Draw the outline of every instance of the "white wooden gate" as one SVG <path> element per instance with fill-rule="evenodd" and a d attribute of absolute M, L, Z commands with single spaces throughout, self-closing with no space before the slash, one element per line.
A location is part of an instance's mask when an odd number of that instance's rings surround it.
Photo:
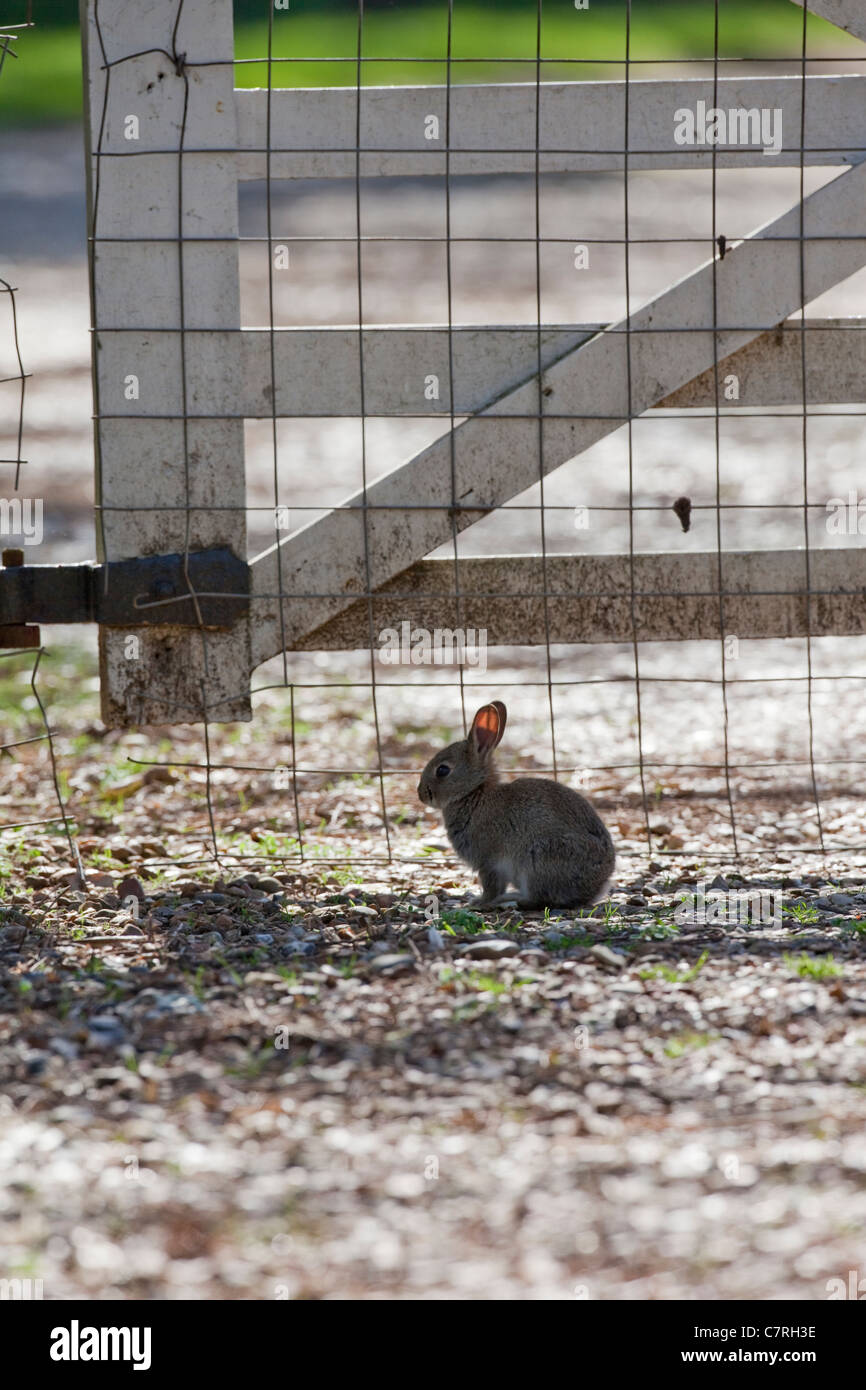
<path fill-rule="evenodd" d="M 401 623 L 486 627 L 489 644 L 629 641 L 866 632 L 866 551 L 858 550 L 469 559 L 453 562 L 425 559 L 435 549 L 621 425 L 658 406 L 718 406 L 719 381 L 736 372 L 743 407 L 862 402 L 866 396 L 864 320 L 790 320 L 791 315 L 866 264 L 866 76 L 714 77 L 716 78 L 435 87 L 234 91 L 232 0 L 83 0 L 85 54 L 100 559 L 109 560 L 227 546 L 246 559 L 243 420 L 303 415 L 443 415 L 451 428 L 428 449 L 252 562 L 249 613 L 229 630 L 172 627 L 169 594 L 164 626 L 140 630 L 140 660 L 128 660 L 127 628 L 101 627 L 102 714 L 109 725 L 249 719 L 251 671 L 281 650 L 368 647 L 374 631 Z M 837 178 L 617 323 L 560 328 L 350 327 L 254 330 L 240 328 L 237 180 L 535 172 L 767 166 L 761 144 L 678 145 L 673 113 L 701 102 L 708 108 L 780 111 L 785 138 L 775 166 L 839 165 Z M 862 0 L 814 0 L 808 8 L 866 40 Z M 443 384 L 438 402 L 424 399 L 431 373 Z"/>

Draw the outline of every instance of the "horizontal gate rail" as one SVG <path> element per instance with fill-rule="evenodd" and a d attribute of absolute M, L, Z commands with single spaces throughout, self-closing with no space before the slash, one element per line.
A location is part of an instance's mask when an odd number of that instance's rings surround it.
<path fill-rule="evenodd" d="M 634 634 L 639 641 L 719 640 L 719 636 L 736 635 L 738 639 L 866 634 L 866 548 L 810 549 L 808 561 L 804 550 L 635 555 L 633 573 L 635 604 L 631 603 L 632 571 L 628 555 L 616 554 L 482 557 L 460 559 L 459 608 L 453 559 L 424 560 L 386 584 L 371 600 L 373 632 L 393 630 L 400 634 L 403 624 L 429 632 L 458 628 L 483 635 L 487 645 L 534 645 L 549 638 L 551 643 L 631 643 Z M 370 646 L 371 613 L 365 598 L 298 643 L 300 650 L 364 649 Z M 720 591 L 724 601 L 724 629 L 720 629 Z"/>
<path fill-rule="evenodd" d="M 358 416 L 362 409 L 357 326 L 243 330 L 238 333 L 186 330 L 189 361 L 187 377 L 189 417 L 231 416 L 244 418 Z M 369 416 L 460 416 L 484 411 L 485 417 L 520 415 L 512 394 L 534 370 L 539 357 L 536 326 L 460 327 L 448 327 L 395 325 L 363 329 L 364 403 Z M 800 320 L 790 320 L 762 334 L 718 363 L 720 378 L 736 375 L 736 397 L 722 395 L 722 408 L 802 404 Z M 866 394 L 866 319 L 807 319 L 807 402 L 813 404 L 860 403 Z M 126 402 L 111 368 L 101 368 L 103 415 L 172 417 L 178 408 L 177 389 L 153 402 Z M 548 326 L 541 331 L 542 365 L 547 368 L 599 333 L 618 331 L 605 325 Z M 713 369 L 653 405 L 667 408 L 716 405 Z M 109 363 L 120 348 L 145 361 L 151 341 L 145 332 L 101 330 L 102 360 Z M 225 383 L 222 363 L 240 347 L 237 378 Z M 270 354 L 273 341 L 276 400 L 271 399 Z M 454 365 L 455 393 L 452 407 L 449 379 L 449 355 Z M 424 392 L 432 374 L 436 377 L 438 399 Z"/>
<path fill-rule="evenodd" d="M 675 112 L 703 103 L 705 109 L 779 112 L 774 128 L 785 135 L 778 152 L 767 156 L 760 141 L 716 145 L 716 166 L 734 168 L 851 164 L 866 158 L 862 113 L 866 99 L 866 75 L 807 76 L 804 141 L 800 143 L 802 84 L 799 77 L 722 77 L 715 102 L 713 78 L 629 81 L 629 170 L 712 168 L 713 146 L 677 143 Z M 536 172 L 536 86 L 533 82 L 451 86 L 448 168 L 451 176 Z M 270 95 L 270 176 L 274 178 L 354 178 L 358 96 L 353 89 L 274 89 Z M 544 83 L 541 88 L 538 143 L 540 172 L 606 172 L 624 169 L 625 113 L 622 82 Z M 361 176 L 444 175 L 447 87 L 363 87 L 360 106 Z M 238 174 L 241 179 L 263 179 L 267 172 L 268 93 L 257 88 L 236 91 L 239 149 Z M 431 139 L 431 115 L 438 121 L 438 135 Z"/>

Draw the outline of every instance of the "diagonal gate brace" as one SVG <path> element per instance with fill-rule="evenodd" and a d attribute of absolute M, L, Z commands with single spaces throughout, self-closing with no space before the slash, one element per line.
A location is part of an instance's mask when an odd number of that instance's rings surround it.
<path fill-rule="evenodd" d="M 729 251 L 723 261 L 710 261 L 614 326 L 567 350 L 538 376 L 535 371 L 400 467 L 346 500 L 342 506 L 266 551 L 253 562 L 252 655 L 254 667 L 285 648 L 297 647 L 309 634 L 483 517 L 632 418 L 646 411 L 800 309 L 866 264 L 866 238 L 850 234 L 861 223 L 866 191 L 866 162 L 851 168 Z"/>

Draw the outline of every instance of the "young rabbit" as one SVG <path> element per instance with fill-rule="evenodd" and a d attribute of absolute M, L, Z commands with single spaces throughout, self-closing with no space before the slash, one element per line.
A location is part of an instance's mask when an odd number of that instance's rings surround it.
<path fill-rule="evenodd" d="M 477 710 L 468 738 L 447 747 L 430 759 L 417 786 L 420 800 L 441 809 L 449 839 L 460 857 L 479 873 L 483 893 L 476 905 L 489 908 L 505 897 L 509 883 L 517 888 L 521 908 L 585 906 L 597 899 L 614 869 L 615 855 L 610 834 L 591 804 L 576 791 L 548 779 L 526 778 L 507 784 L 500 783 L 492 756 L 504 733 L 507 715 L 505 704 L 497 700 Z"/>

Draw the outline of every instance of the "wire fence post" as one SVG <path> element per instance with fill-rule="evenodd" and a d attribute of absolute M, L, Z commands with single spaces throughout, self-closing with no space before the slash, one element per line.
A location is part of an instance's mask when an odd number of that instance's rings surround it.
<path fill-rule="evenodd" d="M 243 412 L 238 410 L 240 322 L 232 0 L 150 0 L 143 6 L 121 0 L 82 0 L 96 452 L 99 559 L 110 560 L 153 554 L 184 554 L 220 544 L 246 560 Z M 249 637 L 246 619 L 227 632 L 171 627 L 169 602 L 166 625 L 147 630 L 102 627 L 99 635 L 103 720 L 110 725 L 249 720 Z M 202 410 L 203 395 L 222 403 L 218 413 Z M 218 333 L 219 352 L 207 351 Z"/>

